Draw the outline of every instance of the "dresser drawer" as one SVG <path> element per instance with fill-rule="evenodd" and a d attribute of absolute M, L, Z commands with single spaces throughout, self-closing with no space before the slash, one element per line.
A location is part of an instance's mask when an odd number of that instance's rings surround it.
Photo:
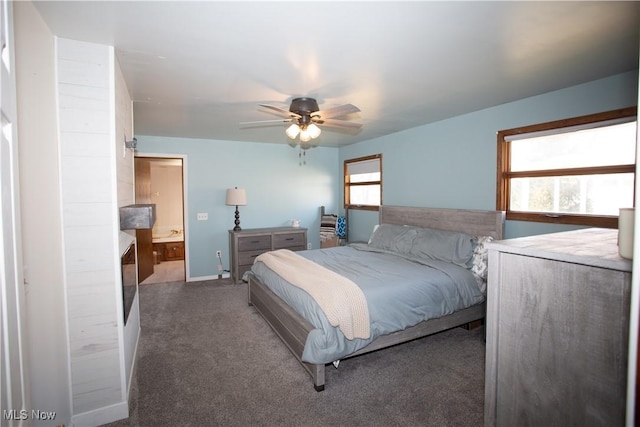
<path fill-rule="evenodd" d="M 242 252 L 246 251 L 267 250 L 271 250 L 271 235 L 264 235 L 262 236 L 245 236 L 238 238 L 238 251 Z"/>
<path fill-rule="evenodd" d="M 274 234 L 274 249 L 279 249 L 286 248 L 290 249 L 292 248 L 296 248 L 296 250 L 304 249 L 305 242 L 305 238 L 304 233 L 292 233 L 290 234 Z"/>
<path fill-rule="evenodd" d="M 242 279 L 243 275 L 244 277 L 245 272 L 251 270 L 252 265 L 239 265 L 238 267 L 238 271 L 237 276 L 238 274 L 238 279 Z"/>
<path fill-rule="evenodd" d="M 230 271 L 232 279 L 235 283 L 241 283 L 243 274 L 248 270 L 250 270 L 256 258 L 260 255 L 271 250 L 284 249 L 295 251 L 303 250 L 307 248 L 307 229 L 300 227 L 271 227 L 269 228 L 259 228 L 240 230 L 229 230 L 229 239 Z"/>
<path fill-rule="evenodd" d="M 238 264 L 241 265 L 252 265 L 256 257 L 260 256 L 259 255 L 268 251 L 263 249 L 264 250 L 247 251 L 243 251 L 238 253 Z"/>

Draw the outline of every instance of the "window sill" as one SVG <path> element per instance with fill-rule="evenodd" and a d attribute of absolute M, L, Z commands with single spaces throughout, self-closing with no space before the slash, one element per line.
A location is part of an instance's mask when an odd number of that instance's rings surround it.
<path fill-rule="evenodd" d="M 362 210 L 375 211 L 379 211 L 379 206 L 363 205 L 345 205 L 344 208 L 350 210 Z"/>
<path fill-rule="evenodd" d="M 584 215 L 559 213 L 530 212 L 506 211 L 506 220 L 523 221 L 562 224 L 579 225 L 592 227 L 609 228 L 618 229 L 618 216 L 604 216 Z"/>

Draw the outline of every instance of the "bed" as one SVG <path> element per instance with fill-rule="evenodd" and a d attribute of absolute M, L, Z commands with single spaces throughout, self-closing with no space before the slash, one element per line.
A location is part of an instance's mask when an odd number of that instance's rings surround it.
<path fill-rule="evenodd" d="M 483 242 L 502 238 L 504 223 L 504 212 L 391 206 L 380 206 L 379 225 L 368 242 L 333 248 L 304 251 L 291 256 L 304 258 L 304 266 L 319 263 L 336 272 L 347 281 L 373 280 L 374 285 L 360 283 L 367 301 L 370 318 L 369 335 L 353 335 L 353 331 L 334 324 L 308 292 L 290 283 L 268 265 L 266 257 L 256 261 L 249 275 L 248 301 L 267 322 L 311 376 L 317 392 L 325 389 L 325 366 L 332 363 L 336 366 L 341 360 L 415 339 L 483 319 L 485 315 L 485 301 L 481 278 L 483 272 L 475 273 Z M 396 254 L 417 247 L 425 249 L 424 241 L 415 237 L 446 234 L 446 239 L 454 239 L 456 248 L 452 259 L 426 259 Z M 432 300 L 442 293 L 442 301 L 435 301 L 444 312 L 437 313 L 432 310 L 401 305 L 418 298 L 405 292 L 417 292 Z M 415 275 L 420 276 L 425 268 L 430 271 L 428 293 L 425 286 L 418 288 L 411 280 Z M 473 259 L 458 259 L 457 252 L 468 253 L 467 240 L 472 236 Z M 344 268 L 333 264 L 338 258 L 347 260 Z M 402 268 L 388 272 L 383 269 L 392 264 Z M 391 300 L 401 301 L 398 309 L 393 309 Z M 363 333 L 361 323 L 356 322 L 359 333 Z M 405 244 L 409 235 L 415 244 Z M 382 292 L 396 292 L 391 298 Z M 452 280 L 451 286 L 439 282 Z M 355 266 L 366 269 L 358 271 Z"/>

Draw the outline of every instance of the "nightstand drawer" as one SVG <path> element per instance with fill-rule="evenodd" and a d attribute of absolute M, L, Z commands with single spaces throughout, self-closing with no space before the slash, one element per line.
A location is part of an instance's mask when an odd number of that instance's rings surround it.
<path fill-rule="evenodd" d="M 292 233 L 290 234 L 274 234 L 274 249 L 301 247 L 304 249 L 305 241 L 305 233 Z"/>
<path fill-rule="evenodd" d="M 246 251 L 265 250 L 271 250 L 271 235 L 264 235 L 262 236 L 245 236 L 238 238 L 238 251 L 242 252 Z"/>

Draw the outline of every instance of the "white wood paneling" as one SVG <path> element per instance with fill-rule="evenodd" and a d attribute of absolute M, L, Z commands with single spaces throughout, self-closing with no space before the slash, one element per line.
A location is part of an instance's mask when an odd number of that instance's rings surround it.
<path fill-rule="evenodd" d="M 115 198 L 112 192 L 112 187 L 108 180 L 103 179 L 111 174 L 111 168 L 107 158 L 86 156 L 88 157 L 64 157 L 62 160 L 62 173 L 63 197 L 65 204 L 74 202 L 79 203 L 92 203 L 101 202 L 106 203 L 113 202 Z"/>
<path fill-rule="evenodd" d="M 77 423 L 87 414 L 95 414 L 104 408 L 119 404 L 127 399 L 123 388 L 124 369 L 121 362 L 123 350 L 121 308 L 118 304 L 121 299 L 119 255 L 119 236 L 117 212 L 116 178 L 114 163 L 114 110 L 113 47 L 62 39 L 57 39 L 57 63 L 61 166 L 61 180 L 67 300 L 67 307 L 73 416 L 72 422 Z"/>
<path fill-rule="evenodd" d="M 65 142 L 63 146 L 61 146 L 61 153 L 64 158 L 76 156 L 83 157 L 91 156 L 96 157 L 107 157 L 111 155 L 113 148 L 104 134 L 96 134 L 84 132 L 67 132 L 65 135 Z"/>

